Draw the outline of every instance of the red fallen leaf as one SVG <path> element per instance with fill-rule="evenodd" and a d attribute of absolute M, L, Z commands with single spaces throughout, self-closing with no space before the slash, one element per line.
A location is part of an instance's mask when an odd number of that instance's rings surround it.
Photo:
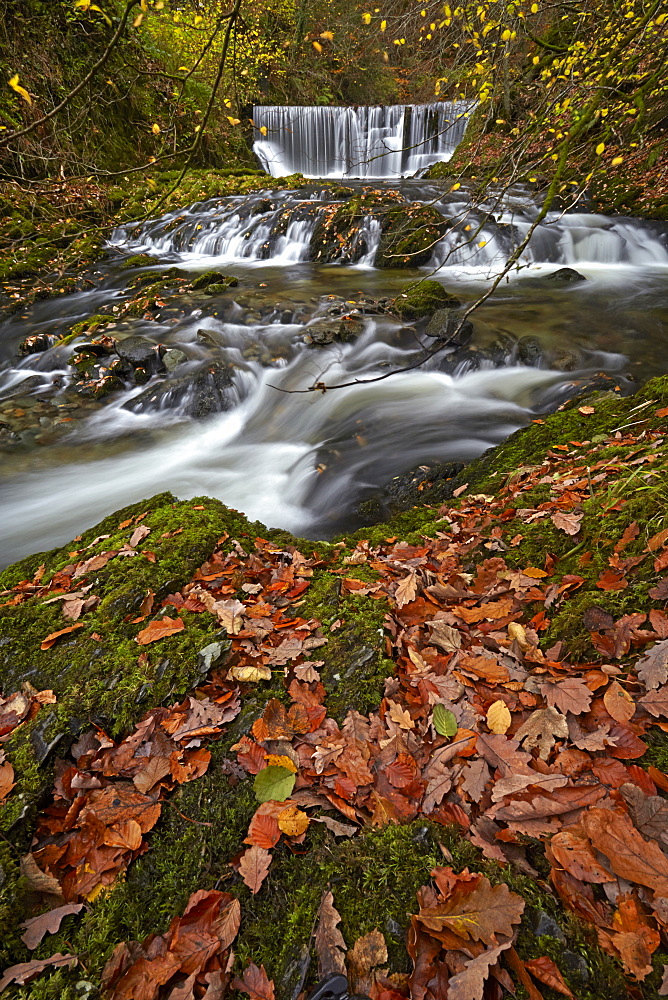
<path fill-rule="evenodd" d="M 0 981 L 0 993 L 11 983 L 23 985 L 31 981 L 49 967 L 60 968 L 72 968 L 78 964 L 78 959 L 75 955 L 58 953 L 45 960 L 35 960 L 25 963 L 21 963 L 6 969 Z"/>
<path fill-rule="evenodd" d="M 257 846 L 266 850 L 273 848 L 279 841 L 281 832 L 277 820 L 276 803 L 272 802 L 262 803 L 256 811 L 249 826 L 248 834 L 243 843 Z M 285 802 L 279 803 L 281 809 L 285 808 Z"/>
<path fill-rule="evenodd" d="M 84 627 L 84 623 L 80 622 L 50 634 L 41 642 L 40 647 L 41 650 L 46 650 L 52 647 L 61 636 L 71 633 L 79 628 Z"/>
<path fill-rule="evenodd" d="M 628 585 L 628 581 L 622 573 L 617 573 L 610 569 L 606 569 L 595 583 L 597 587 L 605 591 L 615 591 L 625 589 Z"/>
<path fill-rule="evenodd" d="M 232 982 L 232 988 L 248 995 L 251 1000 L 275 1000 L 275 993 L 273 980 L 269 980 L 263 965 L 259 968 L 252 962 L 244 972 L 241 979 L 235 978 Z"/>
<path fill-rule="evenodd" d="M 557 992 L 569 998 L 569 1000 L 575 1000 L 574 996 L 565 982 L 558 967 L 549 957 L 544 956 L 538 958 L 524 961 L 524 967 L 540 982 Z"/>
<path fill-rule="evenodd" d="M 668 407 L 658 409 L 654 414 L 658 417 L 663 417 L 668 415 Z"/>
<path fill-rule="evenodd" d="M 138 644 L 143 645 L 150 643 L 182 631 L 185 627 L 184 623 L 181 618 L 171 619 L 167 617 L 159 621 L 152 621 L 146 628 L 139 632 L 135 640 Z"/>
<path fill-rule="evenodd" d="M 240 860 L 239 871 L 245 883 L 254 895 L 258 892 L 267 874 L 272 860 L 269 851 L 254 844 L 245 851 Z"/>

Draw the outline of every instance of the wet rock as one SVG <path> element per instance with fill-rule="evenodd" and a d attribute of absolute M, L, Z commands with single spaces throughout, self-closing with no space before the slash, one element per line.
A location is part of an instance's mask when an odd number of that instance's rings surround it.
<path fill-rule="evenodd" d="M 465 346 L 473 338 L 473 324 L 468 320 L 461 321 L 461 318 L 456 311 L 450 308 L 442 308 L 435 311 L 426 328 L 425 334 L 439 340 L 446 340 L 456 346 Z"/>
<path fill-rule="evenodd" d="M 127 257 L 120 265 L 121 270 L 127 270 L 135 268 L 159 265 L 161 264 L 160 258 L 146 254 L 140 254 Z"/>
<path fill-rule="evenodd" d="M 58 339 L 56 335 L 43 333 L 27 337 L 19 344 L 18 351 L 19 356 L 26 356 L 43 352 L 49 349 Z"/>
<path fill-rule="evenodd" d="M 336 342 L 346 342 L 356 338 L 363 331 L 364 323 L 359 317 L 345 316 L 337 320 L 320 320 L 307 327 L 302 338 L 307 345 L 317 347 L 326 346 Z"/>
<path fill-rule="evenodd" d="M 585 277 L 574 269 L 569 267 L 564 267 L 547 275 L 547 280 L 549 280 L 561 283 L 577 283 L 588 280 Z"/>
<path fill-rule="evenodd" d="M 539 367 L 543 361 L 544 355 L 542 346 L 537 338 L 530 336 L 521 337 L 518 343 L 517 348 L 518 360 L 521 364 L 532 367 Z"/>
<path fill-rule="evenodd" d="M 419 203 L 415 203 L 404 207 L 393 209 L 386 213 L 381 222 L 381 235 L 374 262 L 376 267 L 385 268 L 419 267 L 428 264 L 433 255 L 435 244 L 444 236 L 447 226 L 446 220 L 436 209 Z"/>
<path fill-rule="evenodd" d="M 392 308 L 394 313 L 405 319 L 415 319 L 433 314 L 440 308 L 448 307 L 456 308 L 461 305 L 460 301 L 446 290 L 439 282 L 432 279 L 427 279 L 406 285 L 402 292 L 394 300 Z"/>
<path fill-rule="evenodd" d="M 0 399 L 8 399 L 17 396 L 31 393 L 44 385 L 44 381 L 42 377 L 38 375 L 33 375 L 14 385 L 0 391 Z"/>
<path fill-rule="evenodd" d="M 187 356 L 184 352 L 177 348 L 170 348 L 165 351 L 162 360 L 164 366 L 167 370 L 169 372 L 173 371 L 177 366 L 188 360 Z"/>
<path fill-rule="evenodd" d="M 143 413 L 177 409 L 184 415 L 200 419 L 215 413 L 225 411 L 231 408 L 233 401 L 230 390 L 233 385 L 233 368 L 217 362 L 212 362 L 193 372 L 150 386 L 137 396 L 125 403 L 123 407 L 136 413 Z"/>
<path fill-rule="evenodd" d="M 120 358 L 135 368 L 141 367 L 150 372 L 157 372 L 163 367 L 158 346 L 146 338 L 138 336 L 132 336 L 117 342 L 117 352 Z"/>
<path fill-rule="evenodd" d="M 89 398 L 98 399 L 102 398 L 110 394 L 125 389 L 124 381 L 116 375 L 103 375 L 102 377 L 94 379 L 87 379 L 78 383 L 77 388 L 78 393 Z"/>
<path fill-rule="evenodd" d="M 202 274 L 191 283 L 194 290 L 204 290 L 209 294 L 214 294 L 221 290 L 223 291 L 232 287 L 236 287 L 239 283 L 239 279 L 234 276 L 227 276 L 220 272 L 214 271 L 209 271 Z"/>

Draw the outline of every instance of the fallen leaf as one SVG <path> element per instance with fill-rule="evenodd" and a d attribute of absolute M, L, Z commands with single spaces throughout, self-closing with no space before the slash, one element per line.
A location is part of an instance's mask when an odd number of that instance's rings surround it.
<path fill-rule="evenodd" d="M 277 818 L 279 829 L 288 836 L 293 837 L 301 836 L 308 828 L 310 821 L 308 815 L 294 806 L 289 806 L 279 814 Z"/>
<path fill-rule="evenodd" d="M 375 981 L 374 971 L 388 961 L 388 954 L 384 935 L 376 928 L 356 941 L 354 945 L 347 955 L 347 962 L 350 982 L 352 990 L 356 993 L 370 994 Z"/>
<path fill-rule="evenodd" d="M 69 915 L 78 914 L 84 907 L 84 903 L 70 903 L 56 908 L 24 922 L 20 925 L 24 932 L 21 936 L 22 941 L 31 950 L 37 947 L 46 934 L 53 934 L 57 932 L 63 919 Z"/>
<path fill-rule="evenodd" d="M 318 970 L 321 978 L 333 973 L 338 973 L 345 975 L 346 970 L 345 963 L 346 944 L 338 928 L 341 918 L 334 906 L 333 896 L 330 890 L 325 890 L 322 895 L 319 909 L 318 922 L 315 934 L 315 946 L 318 959 Z"/>
<path fill-rule="evenodd" d="M 438 734 L 446 737 L 451 738 L 456 734 L 458 726 L 454 714 L 441 703 L 436 703 L 433 708 L 432 721 L 434 728 Z"/>
<path fill-rule="evenodd" d="M 540 982 L 547 986 L 551 989 L 567 997 L 571 1000 L 576 999 L 564 980 L 558 966 L 548 957 L 544 956 L 534 959 L 524 960 L 524 967 Z M 587 408 L 592 410 L 593 413 L 593 408 Z"/>
<path fill-rule="evenodd" d="M 239 870 L 244 882 L 255 896 L 267 875 L 272 860 L 269 851 L 254 844 L 245 851 L 240 860 Z"/>
<path fill-rule="evenodd" d="M 564 714 L 568 712 L 577 715 L 588 712 L 590 707 L 593 695 L 582 678 L 574 677 L 566 677 L 557 681 L 550 680 L 541 683 L 540 688 L 542 695 L 546 699 L 548 706 L 555 707 Z"/>
<path fill-rule="evenodd" d="M 143 645 L 159 640 L 165 637 L 173 635 L 183 630 L 185 627 L 184 623 L 180 617 L 173 619 L 166 617 L 158 621 L 153 621 L 144 629 L 140 631 L 135 640 L 138 644 Z"/>
<path fill-rule="evenodd" d="M 33 980 L 48 968 L 72 968 L 78 964 L 78 959 L 75 955 L 57 953 L 49 958 L 42 960 L 35 960 L 15 965 L 6 969 L 0 980 L 0 993 L 8 986 L 13 983 L 23 985 Z"/>
<path fill-rule="evenodd" d="M 578 828 L 562 830 L 550 839 L 550 851 L 556 862 L 575 878 L 588 883 L 605 883 L 614 881 L 614 877 L 597 859 L 589 841 L 582 831 Z"/>
<path fill-rule="evenodd" d="M 241 979 L 235 978 L 232 982 L 232 988 L 241 992 L 248 994 L 251 1000 L 275 1000 L 274 982 L 268 978 L 263 965 L 258 968 L 253 962 L 245 969 Z"/>
<path fill-rule="evenodd" d="M 575 514 L 562 511 L 555 511 L 550 515 L 552 522 L 558 529 L 563 531 L 569 535 L 576 535 L 580 529 L 583 513 Z"/>
<path fill-rule="evenodd" d="M 622 723 L 630 721 L 635 713 L 635 703 L 627 692 L 626 692 L 615 679 L 606 690 L 603 697 L 604 704 L 610 716 L 617 721 Z"/>
<path fill-rule="evenodd" d="M 639 678 L 645 685 L 649 689 L 657 688 L 664 684 L 668 681 L 668 638 L 658 643 L 647 652 L 636 664 L 636 671 Z"/>
<path fill-rule="evenodd" d="M 262 803 L 270 800 L 283 801 L 289 797 L 294 788 L 296 778 L 294 773 L 283 767 L 271 765 L 258 772 L 254 780 L 254 789 L 257 800 Z"/>
<path fill-rule="evenodd" d="M 633 825 L 628 817 L 612 811 L 599 808 L 591 808 L 583 814 L 581 823 L 593 846 L 607 857 L 613 871 L 625 879 L 648 887 L 658 895 L 668 895 L 668 859 L 654 841 L 646 841 Z"/>
<path fill-rule="evenodd" d="M 430 642 L 438 646 L 446 652 L 451 652 L 455 651 L 461 647 L 461 633 L 457 630 L 441 621 L 426 622 L 430 630 Z"/>
<path fill-rule="evenodd" d="M 552 707 L 534 711 L 515 734 L 515 738 L 528 750 L 538 748 L 540 758 L 546 761 L 557 738 L 566 738 L 569 734 L 568 724 L 564 715 Z"/>
<path fill-rule="evenodd" d="M 498 734 L 505 734 L 511 725 L 511 716 L 506 703 L 502 700 L 497 700 L 489 708 L 486 716 L 487 724 L 491 732 Z"/>
<path fill-rule="evenodd" d="M 399 582 L 395 592 L 395 600 L 398 608 L 402 608 L 406 604 L 412 602 L 416 597 L 418 585 L 418 576 L 413 572 L 411 572 Z"/>
<path fill-rule="evenodd" d="M 151 530 L 148 526 L 139 524 L 134 530 L 129 541 L 131 548 L 134 548 L 150 534 Z"/>
<path fill-rule="evenodd" d="M 47 650 L 53 646 L 61 636 L 71 633 L 79 628 L 84 627 L 84 623 L 79 622 L 79 623 L 73 625 L 52 633 L 43 639 L 40 645 L 40 650 Z"/>

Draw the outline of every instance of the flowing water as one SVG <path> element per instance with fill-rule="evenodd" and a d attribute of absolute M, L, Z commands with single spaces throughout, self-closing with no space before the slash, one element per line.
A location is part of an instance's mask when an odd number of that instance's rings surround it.
<path fill-rule="evenodd" d="M 417 271 L 374 268 L 381 226 L 373 211 L 361 223 L 357 250 L 326 266 L 313 261 L 312 240 L 333 196 L 316 183 L 293 192 L 270 190 L 244 198 L 215 199 L 114 234 L 106 257 L 87 274 L 84 291 L 39 303 L 6 319 L 0 328 L 0 407 L 2 562 L 67 540 L 116 508 L 168 488 L 180 497 L 211 495 L 265 523 L 324 538 L 358 523 L 355 506 L 395 477 L 421 464 L 470 460 L 543 412 L 552 409 L 601 371 L 615 377 L 623 391 L 666 369 L 668 302 L 668 230 L 665 225 L 577 212 L 551 215 L 537 230 L 520 264 L 475 316 L 473 338 L 467 347 L 442 351 L 418 369 L 365 383 L 414 361 L 433 343 L 421 323 L 402 324 L 387 307 L 410 279 L 430 274 L 466 303 L 482 292 L 539 211 L 528 192 L 519 188 L 474 209 L 463 190 L 451 193 L 427 181 L 407 180 L 392 184 L 409 201 L 433 204 L 449 221 L 447 234 L 434 246 L 430 266 Z M 90 314 L 110 311 L 120 318 L 105 332 L 117 338 L 138 334 L 186 355 L 171 373 L 156 372 L 147 386 L 130 383 L 101 400 L 83 399 L 73 390 L 70 361 L 76 345 L 58 346 L 18 359 L 17 346 L 26 335 L 62 334 Z M 163 271 L 175 266 L 187 277 L 214 268 L 239 279 L 239 286 L 208 295 L 187 290 L 135 318 L 123 314 L 129 272 L 121 267 L 128 254 L 144 251 L 157 257 Z M 344 316 L 355 325 L 356 338 L 317 345 L 322 328 L 335 328 Z M 548 276 L 564 265 L 574 268 L 587 280 L 564 284 Z M 323 393 L 293 391 L 357 380 L 363 382 Z M 213 362 L 223 366 L 227 381 L 222 388 L 209 373 Z M 215 405 L 201 406 L 202 388 Z"/>

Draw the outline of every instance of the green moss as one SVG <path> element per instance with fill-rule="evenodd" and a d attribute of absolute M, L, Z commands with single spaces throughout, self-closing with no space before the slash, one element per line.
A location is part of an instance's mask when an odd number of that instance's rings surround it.
<path fill-rule="evenodd" d="M 420 267 L 429 263 L 435 245 L 444 234 L 447 226 L 443 215 L 434 208 L 420 204 L 392 208 L 384 214 L 381 224 L 381 236 L 374 263 L 376 267 L 383 268 Z"/>
<path fill-rule="evenodd" d="M 426 279 L 406 285 L 400 295 L 394 300 L 393 311 L 404 319 L 414 319 L 430 315 L 440 308 L 460 305 L 459 300 L 449 293 L 445 289 L 440 283 L 434 280 Z"/>

